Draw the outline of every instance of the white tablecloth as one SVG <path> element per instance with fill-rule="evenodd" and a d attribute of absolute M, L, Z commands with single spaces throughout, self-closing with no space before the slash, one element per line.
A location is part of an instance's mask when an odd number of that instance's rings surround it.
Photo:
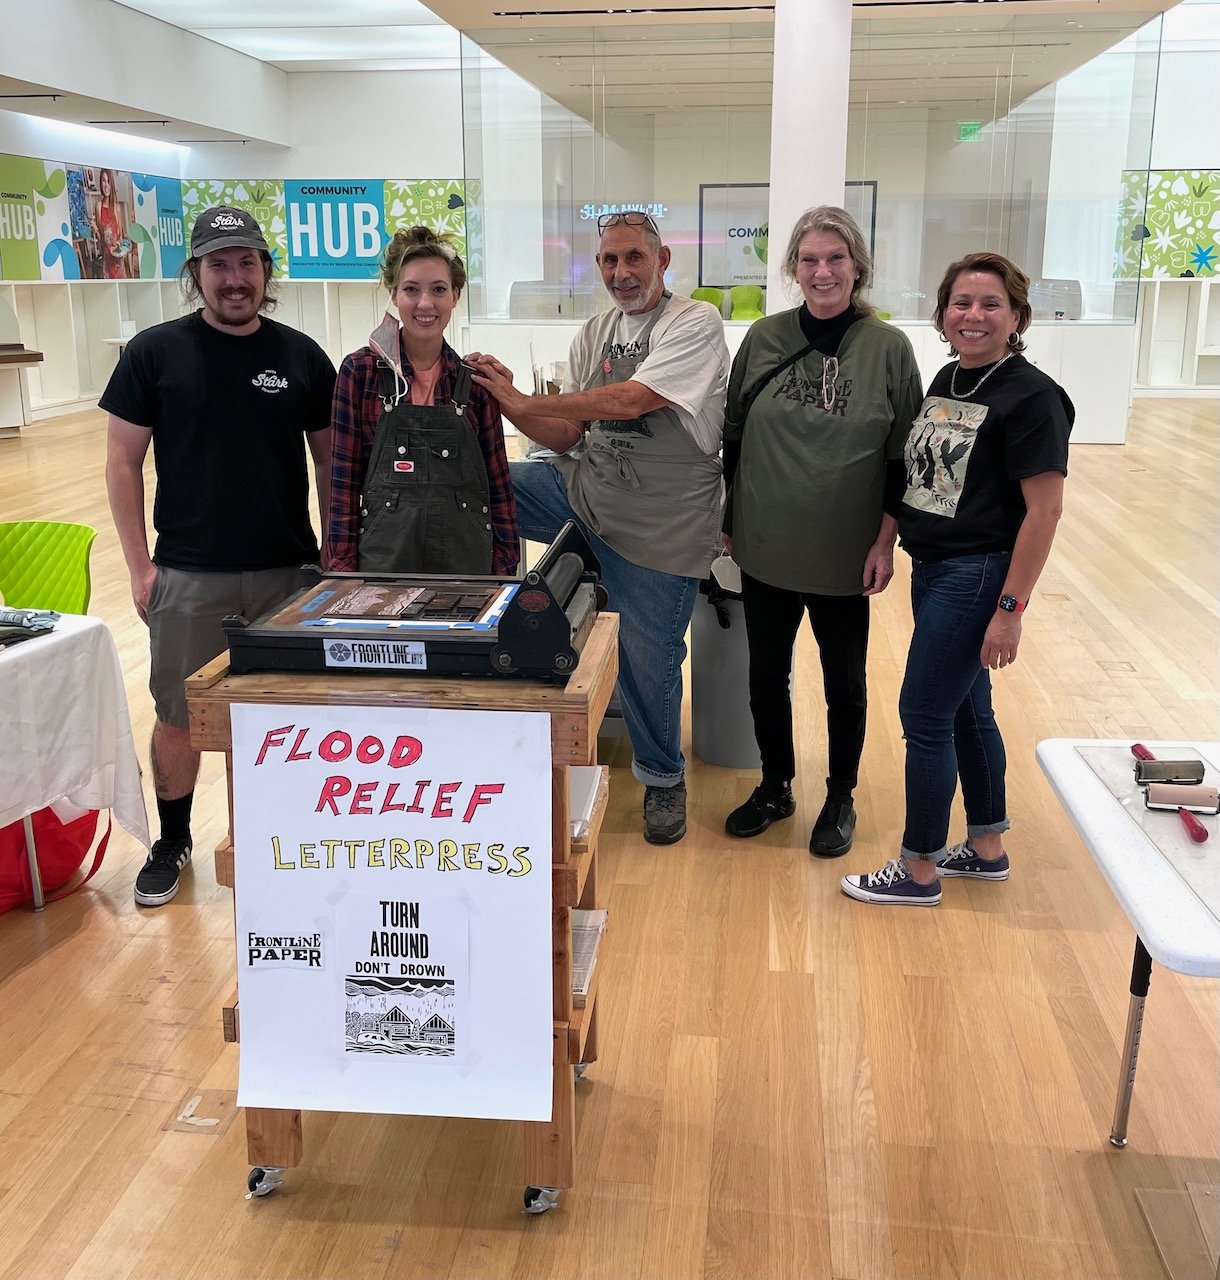
<path fill-rule="evenodd" d="M 65 615 L 52 633 L 0 650 L 0 827 L 50 805 L 64 801 L 80 809 L 111 809 L 120 825 L 148 848 L 149 828 L 119 659 L 111 633 L 98 618 Z"/>

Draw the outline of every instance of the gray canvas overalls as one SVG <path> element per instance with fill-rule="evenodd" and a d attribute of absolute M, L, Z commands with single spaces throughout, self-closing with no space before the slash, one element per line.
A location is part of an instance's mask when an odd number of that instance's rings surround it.
<path fill-rule="evenodd" d="M 719 455 L 707 455 L 699 449 L 673 407 L 666 406 L 630 420 L 598 420 L 589 424 L 581 456 L 556 458 L 573 512 L 623 557 L 643 567 L 681 576 L 704 578 L 720 544 L 722 467 Z M 613 355 L 621 313 L 611 311 L 601 322 L 598 368 L 582 390 L 627 382 L 647 356 L 653 332 L 671 297 L 666 292 L 631 355 Z"/>

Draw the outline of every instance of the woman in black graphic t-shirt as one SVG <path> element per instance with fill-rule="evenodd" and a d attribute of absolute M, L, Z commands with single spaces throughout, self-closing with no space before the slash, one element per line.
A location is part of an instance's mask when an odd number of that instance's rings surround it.
<path fill-rule="evenodd" d="M 913 559 L 912 596 L 915 623 L 899 705 L 906 746 L 906 822 L 899 856 L 874 873 L 843 877 L 842 891 L 858 900 L 922 906 L 940 902 L 940 875 L 1000 881 L 1010 874 L 1001 834 L 1010 827 L 1006 809 L 1004 745 L 991 707 L 990 671 L 1015 662 L 1021 634 L 1021 617 L 1051 548 L 1060 512 L 1074 409 L 1064 390 L 1021 355 L 1031 315 L 1028 276 L 999 254 L 975 253 L 950 266 L 939 288 L 933 321 L 957 358 L 936 375 L 906 444 L 907 488 L 899 518 L 899 539 Z M 967 840 L 947 847 L 950 808 L 959 777 L 967 816 Z"/>

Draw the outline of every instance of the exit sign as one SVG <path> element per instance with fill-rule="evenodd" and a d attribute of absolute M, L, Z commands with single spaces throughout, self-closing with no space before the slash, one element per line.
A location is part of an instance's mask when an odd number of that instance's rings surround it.
<path fill-rule="evenodd" d="M 976 141 L 980 139 L 982 122 L 976 121 L 958 121 L 957 126 L 957 138 L 959 142 L 970 141 Z"/>

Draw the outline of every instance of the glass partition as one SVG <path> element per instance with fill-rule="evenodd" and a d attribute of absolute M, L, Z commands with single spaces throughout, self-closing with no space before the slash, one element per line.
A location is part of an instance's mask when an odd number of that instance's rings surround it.
<path fill-rule="evenodd" d="M 1140 249 L 1126 241 L 1132 207 L 1142 199 L 1130 175 L 1148 170 L 1159 51 L 1160 17 L 1104 11 L 1032 17 L 993 6 L 961 6 L 955 16 L 909 17 L 906 9 L 854 21 L 845 202 L 874 240 L 877 264 L 873 301 L 896 320 L 927 320 L 940 276 L 948 262 L 974 249 L 997 249 L 1018 261 L 1035 280 L 1035 307 L 1044 318 L 1132 321 L 1136 284 L 1122 264 Z M 471 318 L 573 322 L 602 309 L 605 296 L 594 265 L 597 214 L 621 208 L 647 208 L 673 252 L 668 284 L 682 294 L 704 288 L 730 318 L 733 286 L 765 284 L 771 115 L 772 23 L 742 23 L 472 31 L 463 38 L 464 137 L 471 206 Z"/>
<path fill-rule="evenodd" d="M 572 320 L 595 314 L 606 302 L 594 261 L 599 213 L 642 207 L 654 217 L 673 256 L 666 282 L 678 292 L 732 283 L 726 262 L 707 258 L 700 218 L 723 224 L 728 214 L 741 212 L 752 234 L 740 246 L 746 266 L 734 274 L 752 280 L 765 275 L 767 188 L 770 139 L 771 26 L 770 22 L 611 28 L 556 28 L 469 33 L 463 40 L 464 129 L 468 180 L 475 177 L 481 186 L 485 279 L 471 295 L 472 319 Z M 722 287 L 724 313 L 729 314 L 730 299 Z"/>
<path fill-rule="evenodd" d="M 1159 19 L 1129 12 L 1020 16 L 989 7 L 964 10 L 949 23 L 916 19 L 862 20 L 854 23 L 848 177 L 877 181 L 878 261 L 873 300 L 896 319 L 928 319 L 944 267 L 966 252 L 990 248 L 1022 264 L 1034 282 L 1032 303 L 1044 319 L 1134 320 L 1135 287 L 1118 279 L 1116 257 L 1125 170 L 1148 168 L 1159 46 Z"/>

